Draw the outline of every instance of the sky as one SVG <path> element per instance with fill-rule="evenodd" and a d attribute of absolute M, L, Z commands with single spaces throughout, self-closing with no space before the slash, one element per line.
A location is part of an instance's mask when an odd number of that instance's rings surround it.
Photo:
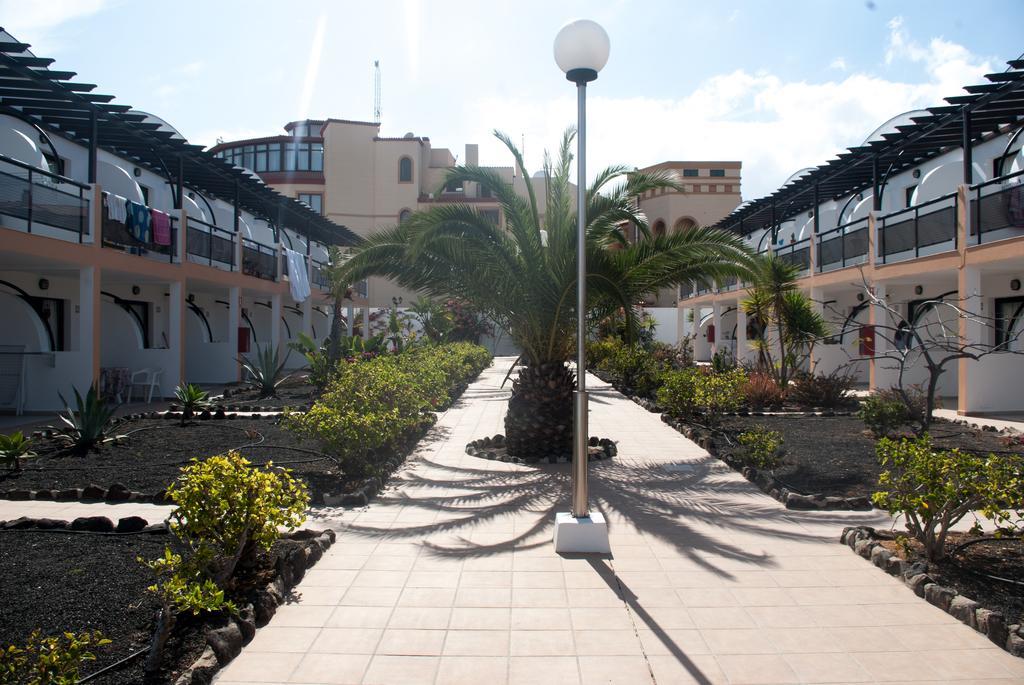
<path fill-rule="evenodd" d="M 524 144 L 527 170 L 534 171 L 576 118 L 575 91 L 554 63 L 551 44 L 560 26 L 573 19 L 588 18 L 603 24 L 611 39 L 610 61 L 588 90 L 588 176 L 610 163 L 640 167 L 668 160 L 740 160 L 743 164 L 743 197 L 750 200 L 771 192 L 798 169 L 823 163 L 848 146 L 860 145 L 885 120 L 910 109 L 938 104 L 1024 52 L 1024 0 L 767 0 L 699 2 L 679 0 L 487 0 L 472 3 L 407 0 L 269 2 L 261 0 L 180 0 L 171 4 L 145 0 L 0 0 L 0 25 L 39 54 L 57 59 L 53 68 L 73 71 L 116 101 L 163 117 L 195 144 L 283 133 L 283 124 L 306 117 L 373 120 L 374 60 L 380 60 L 382 75 L 382 136 L 416 133 L 463 158 L 465 143 L 479 143 L 481 164 L 511 165 L 511 157 L 491 135 L 496 128 Z"/>

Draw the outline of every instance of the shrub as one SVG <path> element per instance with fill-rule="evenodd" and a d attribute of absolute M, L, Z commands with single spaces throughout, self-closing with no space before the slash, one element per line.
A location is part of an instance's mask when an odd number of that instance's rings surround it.
<path fill-rule="evenodd" d="M 781 406 L 786 398 L 786 393 L 771 375 L 764 372 L 756 371 L 749 374 L 747 381 L 742 388 L 742 395 L 748 405 L 754 409 L 761 409 Z"/>
<path fill-rule="evenodd" d="M 736 361 L 733 355 L 723 347 L 717 349 L 711 360 L 711 368 L 716 373 L 723 373 L 733 369 L 736 365 Z"/>
<path fill-rule="evenodd" d="M 108 405 L 99 395 L 95 387 L 90 387 L 84 399 L 74 387 L 73 391 L 77 407 L 73 410 L 63 396 L 59 395 L 65 406 L 65 413 L 58 416 L 65 425 L 59 429 L 58 439 L 77 452 L 83 454 L 114 439 L 109 434 L 113 424 L 113 418 L 116 408 Z"/>
<path fill-rule="evenodd" d="M 330 357 L 326 349 L 320 346 L 307 334 L 300 332 L 298 336 L 298 340 L 288 343 L 289 348 L 302 354 L 306 360 L 309 371 L 308 379 L 318 390 L 322 390 L 329 381 L 332 367 Z"/>
<path fill-rule="evenodd" d="M 701 414 L 707 422 L 713 425 L 718 423 L 723 412 L 738 410 L 742 405 L 743 398 L 742 390 L 747 381 L 747 376 L 742 369 L 736 368 L 724 373 L 716 373 L 695 367 L 688 369 L 666 372 L 662 377 L 662 385 L 657 394 L 658 402 L 671 414 L 678 416 Z"/>
<path fill-rule="evenodd" d="M 940 561 L 945 555 L 945 542 L 949 529 L 969 513 L 979 511 L 986 517 L 998 523 L 1013 523 L 1012 512 L 1019 521 L 1024 507 L 1024 459 L 1016 455 L 1000 455 L 990 454 L 986 457 L 954 449 L 949 451 L 933 449 L 928 435 L 920 438 L 899 440 L 880 439 L 876 447 L 877 458 L 884 469 L 879 478 L 879 491 L 872 496 L 873 502 L 893 515 L 904 515 L 909 533 L 922 544 L 929 561 Z"/>
<path fill-rule="evenodd" d="M 286 355 L 284 359 L 279 361 L 279 351 L 277 347 L 269 345 L 263 347 L 257 346 L 256 353 L 249 358 L 239 358 L 238 361 L 242 366 L 245 373 L 245 382 L 258 390 L 261 398 L 275 396 L 278 387 L 291 377 L 282 374 L 290 352 Z"/>
<path fill-rule="evenodd" d="M 175 396 L 182 409 L 182 414 L 181 425 L 184 426 L 187 420 L 193 417 L 197 410 L 205 409 L 212 405 L 208 399 L 209 393 L 192 384 L 185 385 L 180 385 L 175 388 Z"/>
<path fill-rule="evenodd" d="M 599 368 L 603 361 L 613 356 L 617 351 L 625 346 L 621 339 L 611 337 L 607 337 L 600 340 L 588 342 L 586 346 L 587 360 L 591 368 Z"/>
<path fill-rule="evenodd" d="M 774 470 L 782 464 L 783 448 L 783 438 L 779 432 L 768 430 L 764 425 L 757 425 L 751 430 L 740 433 L 737 438 L 738 442 L 746 448 L 746 452 L 742 457 L 742 461 L 751 466 L 762 469 Z"/>
<path fill-rule="evenodd" d="M 66 632 L 59 636 L 43 637 L 39 629 L 32 632 L 23 648 L 12 645 L 0 650 L 0 683 L 39 685 L 74 685 L 78 682 L 82 662 L 96 660 L 91 650 L 112 643 L 98 631 L 74 633 Z"/>
<path fill-rule="evenodd" d="M 36 454 L 30 450 L 31 440 L 27 438 L 26 439 L 20 430 L 9 435 L 0 434 L 0 462 L 7 466 L 11 470 L 20 470 L 24 459 L 36 457 Z"/>
<path fill-rule="evenodd" d="M 888 436 L 902 426 L 916 422 L 920 423 L 923 416 L 926 399 L 920 388 L 913 387 L 901 393 L 895 388 L 874 393 L 863 400 L 858 415 L 877 438 Z"/>
<path fill-rule="evenodd" d="M 798 375 L 795 384 L 789 388 L 788 398 L 800 405 L 807 407 L 818 407 L 830 409 L 840 406 L 847 400 L 847 393 L 852 389 L 854 380 L 852 375 L 843 367 L 828 374 L 821 374 L 803 373 Z"/>
<path fill-rule="evenodd" d="M 630 389 L 638 395 L 647 397 L 653 395 L 664 369 L 647 351 L 638 345 L 630 346 L 623 345 L 615 350 L 611 355 L 602 360 L 598 366 L 599 370 L 609 375 L 615 384 L 624 388 Z"/>

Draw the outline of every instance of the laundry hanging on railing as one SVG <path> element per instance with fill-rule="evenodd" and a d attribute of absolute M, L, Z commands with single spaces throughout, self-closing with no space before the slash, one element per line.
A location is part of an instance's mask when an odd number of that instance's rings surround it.
<path fill-rule="evenodd" d="M 110 193 L 106 193 L 106 199 L 107 215 L 110 220 L 125 224 L 127 220 L 127 202 L 126 198 Z"/>
<path fill-rule="evenodd" d="M 297 302 L 303 302 L 309 297 L 311 293 L 305 261 L 303 255 L 288 248 L 284 248 L 288 270 L 289 286 L 293 300 Z"/>
<path fill-rule="evenodd" d="M 170 216 L 162 211 L 151 209 L 151 216 L 153 239 L 154 243 L 158 245 L 167 246 L 171 245 L 171 233 Z"/>
<path fill-rule="evenodd" d="M 127 227 L 130 234 L 138 241 L 144 243 L 149 243 L 151 235 L 151 218 L 150 209 L 145 205 L 131 201 L 127 201 Z"/>

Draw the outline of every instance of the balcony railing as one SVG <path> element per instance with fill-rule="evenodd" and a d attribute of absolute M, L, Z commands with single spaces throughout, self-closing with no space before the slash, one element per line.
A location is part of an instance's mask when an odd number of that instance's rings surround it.
<path fill-rule="evenodd" d="M 810 239 L 806 238 L 778 248 L 774 250 L 774 254 L 780 261 L 794 265 L 801 271 L 808 271 L 810 268 Z"/>
<path fill-rule="evenodd" d="M 929 250 L 928 255 L 956 249 L 957 221 L 957 196 L 955 192 L 927 202 L 880 217 L 877 221 L 878 243 L 878 257 L 881 263 L 920 257 L 922 249 L 949 243 L 945 247 Z"/>
<path fill-rule="evenodd" d="M 680 299 L 686 299 L 694 295 L 694 286 L 691 282 L 687 282 L 680 285 L 678 291 Z"/>
<path fill-rule="evenodd" d="M 173 262 L 176 255 L 176 238 L 178 230 L 177 217 L 170 216 L 171 232 L 169 245 L 159 245 L 152 241 L 143 242 L 134 237 L 129 231 L 125 223 L 109 218 L 107 207 L 112 198 L 109 193 L 104 192 L 102 198 L 104 209 L 101 215 L 102 231 L 102 244 L 104 248 L 119 249 L 137 255 L 144 256 L 161 261 Z"/>
<path fill-rule="evenodd" d="M 819 233 L 817 237 L 817 251 L 816 270 L 820 272 L 844 268 L 848 266 L 867 262 L 868 252 L 868 220 L 865 218 Z"/>
<path fill-rule="evenodd" d="M 277 250 L 272 247 L 248 238 L 242 238 L 242 272 L 247 275 L 272 281 L 277 279 Z"/>
<path fill-rule="evenodd" d="M 970 187 L 971 218 L 970 243 L 978 244 L 1006 238 L 1024 235 L 1024 171 L 1019 171 Z"/>
<path fill-rule="evenodd" d="M 231 231 L 225 230 L 197 219 L 189 217 L 187 224 L 188 228 L 186 252 L 193 261 L 204 262 L 211 266 L 230 271 L 235 271 L 235 241 L 236 235 Z"/>
<path fill-rule="evenodd" d="M 327 276 L 327 263 L 316 260 L 311 258 L 312 268 L 312 284 L 322 290 L 327 290 L 329 287 L 329 280 Z"/>
<path fill-rule="evenodd" d="M 4 156 L 0 156 L 0 216 L 5 227 L 30 233 L 39 233 L 58 238 L 80 242 L 90 233 L 89 222 L 90 187 L 62 176 L 45 171 Z"/>

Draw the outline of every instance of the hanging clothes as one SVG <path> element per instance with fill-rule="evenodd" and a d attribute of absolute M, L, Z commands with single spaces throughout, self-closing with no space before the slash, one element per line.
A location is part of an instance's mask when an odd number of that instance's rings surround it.
<path fill-rule="evenodd" d="M 145 205 L 131 201 L 127 201 L 127 227 L 129 232 L 137 241 L 149 244 L 151 236 L 151 217 L 149 208 Z"/>
<path fill-rule="evenodd" d="M 167 246 L 171 245 L 171 224 L 169 215 L 159 210 L 151 209 L 151 216 L 153 239 L 154 243 L 158 245 Z"/>
<path fill-rule="evenodd" d="M 288 248 L 284 248 L 288 270 L 289 285 L 292 297 L 295 302 L 303 302 L 309 297 L 311 293 L 305 261 L 303 255 Z"/>
<path fill-rule="evenodd" d="M 105 193 L 108 219 L 125 225 L 127 219 L 126 198 L 110 193 Z"/>

